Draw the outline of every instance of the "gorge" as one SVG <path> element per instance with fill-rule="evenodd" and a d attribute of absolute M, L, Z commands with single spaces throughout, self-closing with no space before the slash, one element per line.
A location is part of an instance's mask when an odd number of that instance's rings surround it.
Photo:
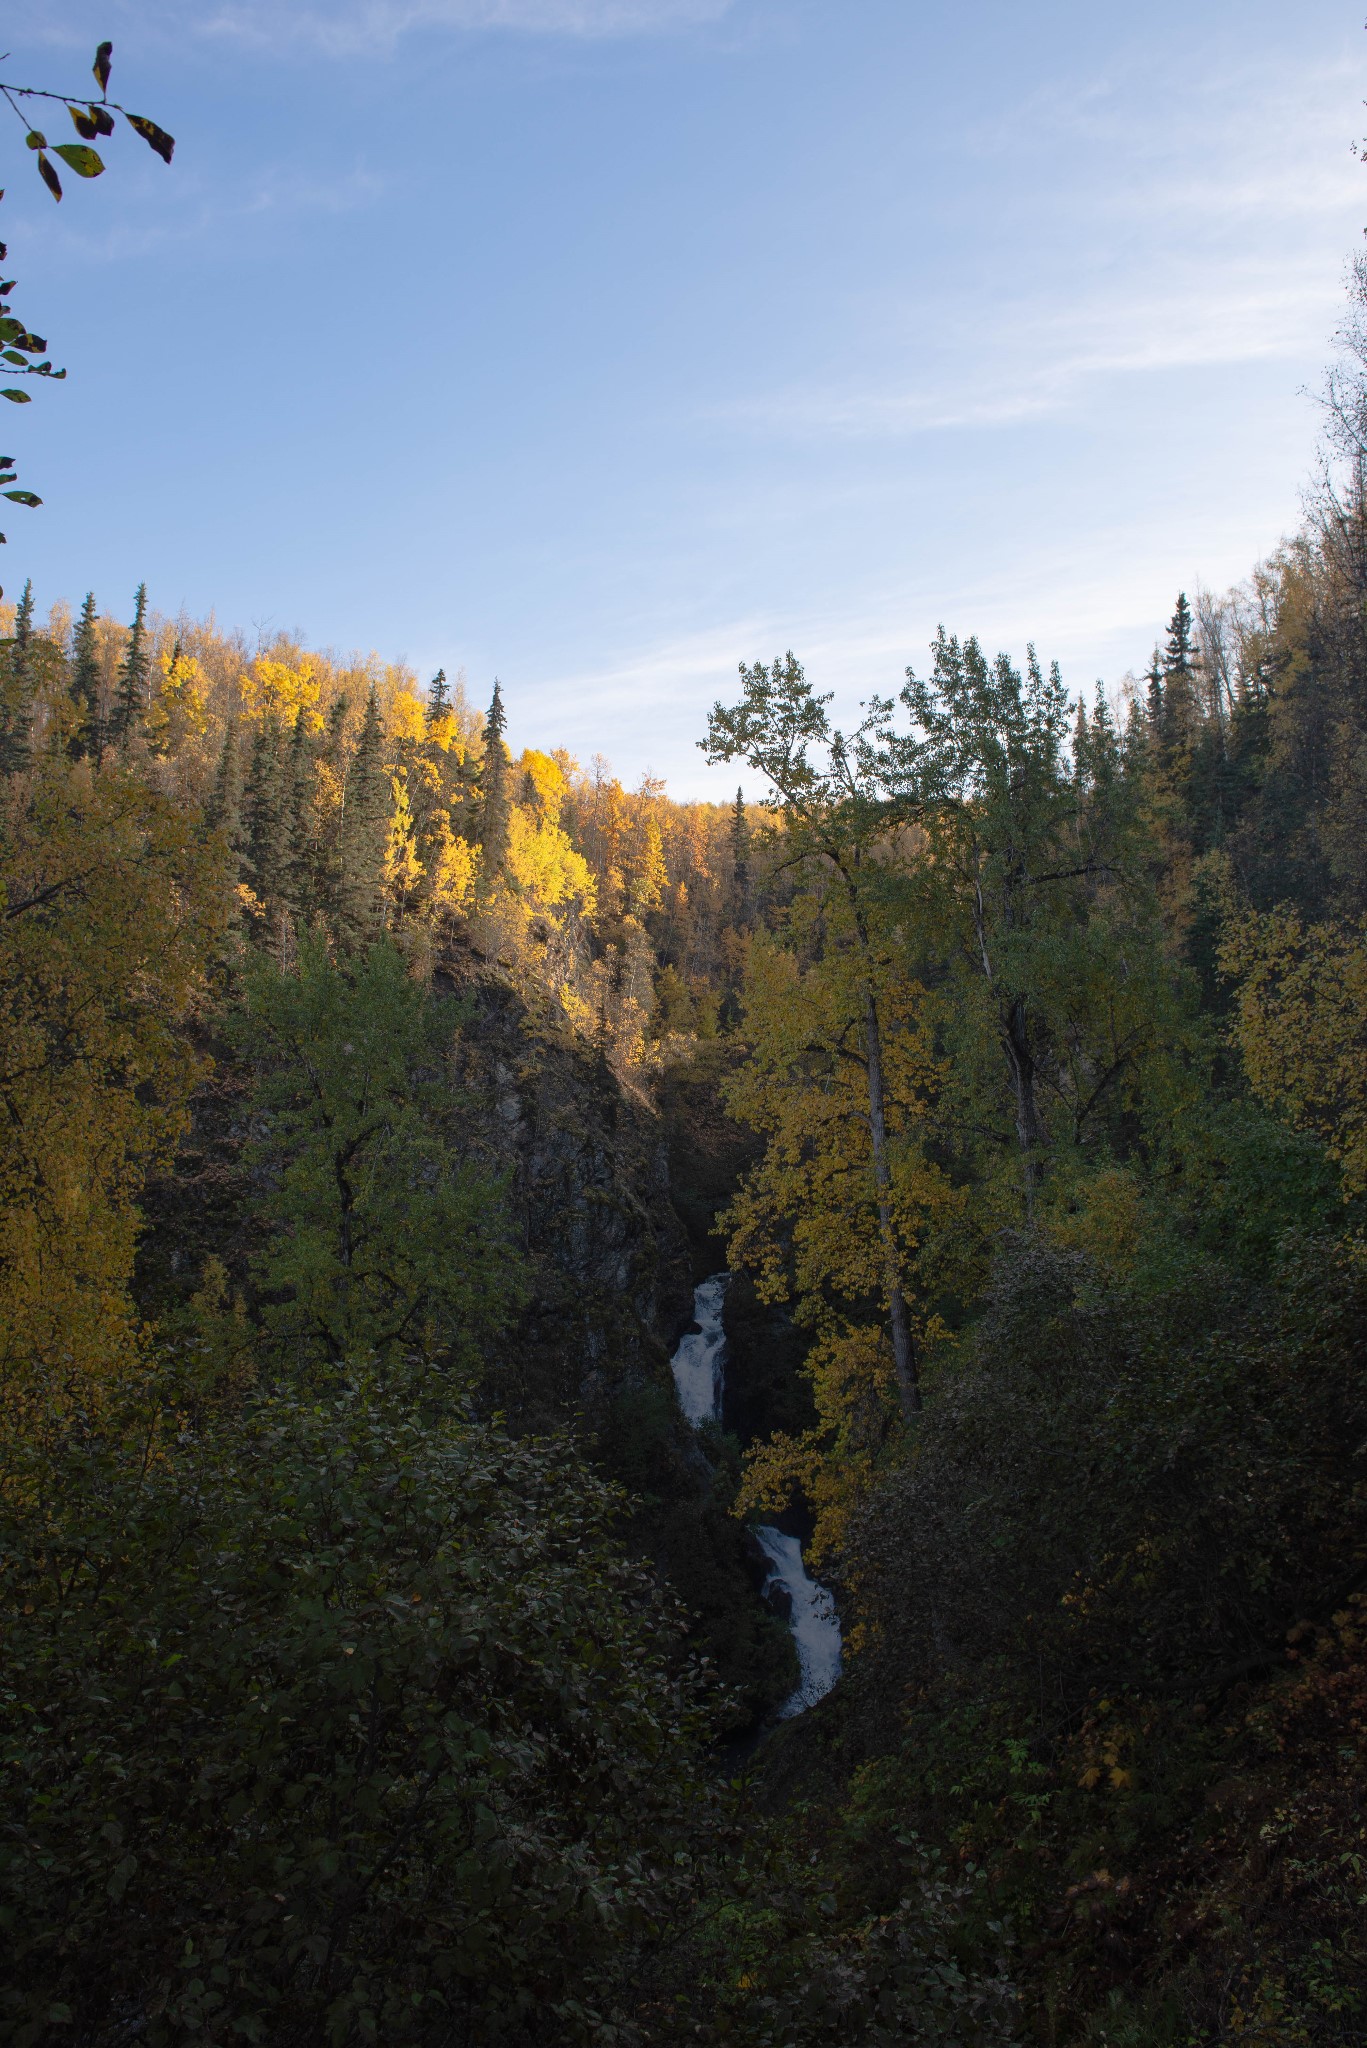
<path fill-rule="evenodd" d="M 788 1621 L 799 1661 L 800 1679 L 794 1691 L 774 1709 L 778 1720 L 791 1719 L 829 1694 L 840 1677 L 842 1645 L 839 1620 L 832 1594 L 807 1574 L 799 1538 L 772 1524 L 756 1524 L 750 1532 L 768 1564 L 759 1598 Z M 722 1317 L 730 1275 L 724 1272 L 711 1275 L 696 1287 L 694 1301 L 695 1327 L 683 1335 L 671 1361 L 681 1412 L 694 1427 L 722 1421 L 727 1340 Z"/>

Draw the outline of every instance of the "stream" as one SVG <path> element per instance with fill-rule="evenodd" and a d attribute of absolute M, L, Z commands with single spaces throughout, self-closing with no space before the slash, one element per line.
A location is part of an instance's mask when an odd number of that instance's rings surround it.
<path fill-rule="evenodd" d="M 799 1661 L 799 1685 L 777 1710 L 778 1719 L 792 1718 L 825 1697 L 840 1676 L 842 1644 L 839 1620 L 831 1593 L 807 1574 L 798 1539 L 773 1525 L 760 1524 L 752 1532 L 770 1564 L 761 1594 L 777 1607 L 785 1606 Z M 671 1363 L 681 1411 L 695 1429 L 708 1420 L 721 1422 L 726 1351 L 722 1309 L 730 1275 L 719 1272 L 697 1285 L 694 1296 L 694 1327 L 681 1338 Z"/>

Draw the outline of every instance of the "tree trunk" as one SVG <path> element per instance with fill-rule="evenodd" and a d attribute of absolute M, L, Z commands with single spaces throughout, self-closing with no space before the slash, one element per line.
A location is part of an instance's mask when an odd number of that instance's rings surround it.
<path fill-rule="evenodd" d="M 1046 1137 L 1038 1114 L 1035 1066 L 1029 1045 L 1028 1020 L 1025 998 L 1017 996 L 1003 1011 L 1002 1039 L 1011 1073 L 1016 1102 L 1016 1123 L 1018 1143 L 1021 1155 L 1027 1217 L 1033 1222 L 1035 1192 L 1042 1181 L 1042 1164 L 1038 1155 Z"/>
<path fill-rule="evenodd" d="M 895 1367 L 904 1417 L 910 1419 L 922 1410 L 916 1356 L 902 1283 L 894 1233 L 891 1199 L 891 1175 L 888 1161 L 880 1030 L 872 989 L 865 985 L 864 1002 L 868 1096 L 874 1172 Z"/>

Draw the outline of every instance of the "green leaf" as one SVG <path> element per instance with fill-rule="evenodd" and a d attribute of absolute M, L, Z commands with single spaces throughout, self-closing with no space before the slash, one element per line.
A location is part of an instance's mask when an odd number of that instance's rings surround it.
<path fill-rule="evenodd" d="M 21 489 L 4 491 L 3 496 L 9 500 L 33 508 L 40 506 L 43 502 L 41 498 L 30 491 Z"/>
<path fill-rule="evenodd" d="M 40 151 L 46 147 L 46 136 L 35 129 L 29 131 L 26 137 L 27 145 L 31 150 Z"/>
<path fill-rule="evenodd" d="M 142 116 L 127 114 L 125 118 L 134 129 L 167 164 L 171 162 L 175 144 L 174 139 L 156 123 Z"/>
<path fill-rule="evenodd" d="M 60 201 L 62 197 L 62 187 L 57 173 L 48 156 L 40 151 L 37 160 L 39 173 L 55 200 Z"/>
<path fill-rule="evenodd" d="M 31 403 L 31 393 L 15 388 L 0 389 L 0 396 L 17 403 Z"/>
<path fill-rule="evenodd" d="M 106 97 L 111 69 L 112 49 L 112 41 L 103 41 L 98 46 L 92 70 L 102 95 Z"/>
<path fill-rule="evenodd" d="M 62 144 L 55 146 L 54 152 L 78 175 L 84 178 L 93 178 L 102 174 L 106 166 L 96 151 L 82 144 Z"/>

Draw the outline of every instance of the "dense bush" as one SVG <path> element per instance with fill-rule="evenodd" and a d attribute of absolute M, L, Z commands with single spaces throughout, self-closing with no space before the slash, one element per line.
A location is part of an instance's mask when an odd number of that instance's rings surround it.
<path fill-rule="evenodd" d="M 927 1410 L 917 1444 L 867 1510 L 854 1551 L 886 1653 L 905 1674 L 1011 1666 L 1045 1729 L 1064 1726 L 1093 1688 L 1199 1689 L 1256 1668 L 1305 1610 L 1342 1596 L 1360 1559 L 1360 1446 L 1367 1428 L 1362 1350 L 1367 1276 L 1351 1245 L 1289 1237 L 1262 1287 L 1195 1253 L 1168 1272 L 1119 1278 L 1084 1255 L 1023 1236 L 1006 1240 L 983 1312 Z"/>
<path fill-rule="evenodd" d="M 6 1952 L 0 2040 L 38 2041 L 521 2042 L 591 2038 L 611 2004 L 611 1975 L 628 1943 L 648 1936 L 691 1880 L 686 1841 L 702 1798 L 687 1765 L 689 1704 L 675 1665 L 675 1625 L 652 1581 L 619 1558 L 608 1531 L 619 1501 L 562 1443 L 516 1444 L 493 1428 L 423 1412 L 420 1383 L 351 1380 L 313 1402 L 285 1391 L 180 1440 L 144 1466 L 88 1446 L 65 1474 L 67 1508 L 42 1528 L 11 1526 L 4 1536 L 3 1830 L 0 1834 L 0 1940 Z"/>

